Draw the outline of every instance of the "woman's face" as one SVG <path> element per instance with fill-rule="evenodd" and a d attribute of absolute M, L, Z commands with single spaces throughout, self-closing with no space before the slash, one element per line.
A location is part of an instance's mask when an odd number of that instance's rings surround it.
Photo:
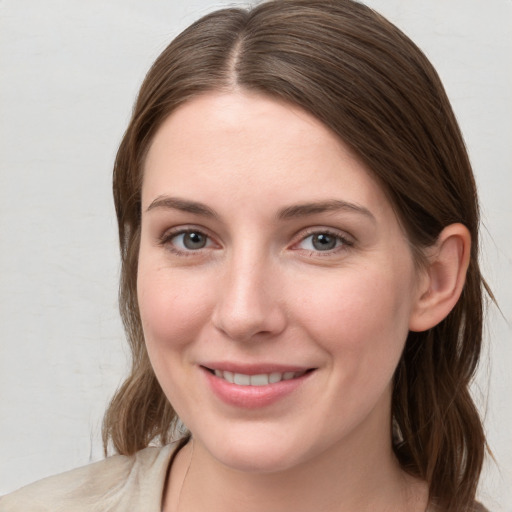
<path fill-rule="evenodd" d="M 138 274 L 138 300 L 148 352 L 159 382 L 171 403 L 205 453 L 227 466 L 248 471 L 270 471 L 286 469 L 329 453 L 353 453 L 356 446 L 390 452 L 390 399 L 393 374 L 402 351 L 421 286 L 407 240 L 383 191 L 345 145 L 316 119 L 300 109 L 260 95 L 238 92 L 205 94 L 181 106 L 161 125 L 147 155 L 142 192 L 142 228 Z"/>

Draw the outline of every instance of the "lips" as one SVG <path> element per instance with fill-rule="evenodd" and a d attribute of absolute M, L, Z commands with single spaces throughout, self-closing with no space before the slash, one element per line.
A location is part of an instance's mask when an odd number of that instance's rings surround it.
<path fill-rule="evenodd" d="M 215 396 L 228 405 L 246 409 L 254 409 L 268 406 L 291 395 L 308 381 L 310 376 L 314 373 L 315 368 L 306 368 L 275 366 L 271 367 L 265 366 L 244 366 L 228 364 L 200 365 L 208 383 Z"/>

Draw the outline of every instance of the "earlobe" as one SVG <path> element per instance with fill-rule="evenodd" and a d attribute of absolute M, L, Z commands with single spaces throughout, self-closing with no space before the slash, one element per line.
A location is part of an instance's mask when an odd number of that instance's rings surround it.
<path fill-rule="evenodd" d="M 470 258 L 471 236 L 468 230 L 464 225 L 458 223 L 449 225 L 441 232 L 435 245 L 429 250 L 427 267 L 424 271 L 415 306 L 411 313 L 409 328 L 412 331 L 425 331 L 440 323 L 450 312 L 457 302 L 462 292 Z"/>

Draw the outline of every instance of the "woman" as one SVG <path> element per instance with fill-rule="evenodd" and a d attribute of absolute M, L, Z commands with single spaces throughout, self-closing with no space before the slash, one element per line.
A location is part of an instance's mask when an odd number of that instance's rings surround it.
<path fill-rule="evenodd" d="M 466 511 L 482 509 L 474 501 L 486 440 L 468 388 L 481 348 L 483 280 L 478 267 L 478 209 L 474 181 L 460 132 L 438 77 L 423 54 L 398 29 L 366 7 L 351 1 L 276 1 L 264 3 L 250 11 L 227 9 L 203 17 L 172 42 L 148 73 L 118 153 L 114 171 L 114 191 L 122 254 L 121 309 L 133 355 L 132 372 L 115 396 L 105 417 L 104 438 L 121 455 L 24 488 L 0 501 L 0 510 L 262 510 L 323 510 Z M 178 432 L 178 417 L 186 427 L 178 443 L 170 444 Z"/>

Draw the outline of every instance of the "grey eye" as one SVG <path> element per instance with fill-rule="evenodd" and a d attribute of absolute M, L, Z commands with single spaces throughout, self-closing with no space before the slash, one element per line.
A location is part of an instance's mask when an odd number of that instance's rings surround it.
<path fill-rule="evenodd" d="M 209 241 L 208 237 L 204 234 L 200 232 L 196 231 L 190 231 L 186 232 L 183 232 L 176 235 L 171 240 L 172 244 L 182 250 L 199 250 L 204 248 L 209 245 Z"/>
<path fill-rule="evenodd" d="M 183 234 L 183 243 L 186 248 L 191 250 L 205 248 L 207 241 L 207 237 L 201 233 L 197 232 L 189 232 Z"/>
<path fill-rule="evenodd" d="M 328 253 L 331 252 L 333 253 L 340 249 L 352 247 L 352 242 L 348 240 L 341 234 L 332 233 L 328 231 L 323 231 L 319 230 L 306 236 L 299 242 L 295 248 L 317 253 L 324 252 Z"/>
<path fill-rule="evenodd" d="M 319 233 L 311 235 L 311 243 L 314 249 L 320 251 L 325 251 L 334 249 L 337 245 L 339 241 L 337 237 L 334 236 L 327 233 Z"/>

